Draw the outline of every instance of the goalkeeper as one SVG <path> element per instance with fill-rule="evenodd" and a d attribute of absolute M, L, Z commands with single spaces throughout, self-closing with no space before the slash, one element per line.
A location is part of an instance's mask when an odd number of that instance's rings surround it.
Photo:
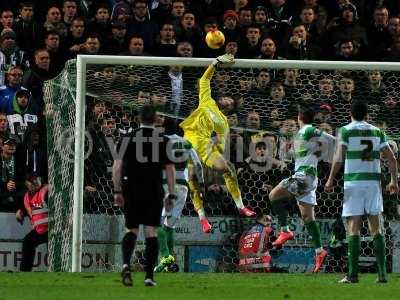
<path fill-rule="evenodd" d="M 191 113 L 180 125 L 184 132 L 184 137 L 192 144 L 193 148 L 198 154 L 200 159 L 207 167 L 223 172 L 223 176 L 228 190 L 236 204 L 240 214 L 249 217 L 256 215 L 251 209 L 244 207 L 238 183 L 234 166 L 223 157 L 226 139 L 229 133 L 229 127 L 226 115 L 234 109 L 234 100 L 228 96 L 222 96 L 216 101 L 212 99 L 211 94 L 210 81 L 217 67 L 221 66 L 226 67 L 234 64 L 234 55 L 226 54 L 217 58 L 207 69 L 199 81 L 199 103 L 198 108 Z M 205 233 L 210 233 L 212 227 L 205 215 L 199 181 L 195 179 L 189 167 L 189 187 L 194 207 L 199 216 L 202 228 Z"/>

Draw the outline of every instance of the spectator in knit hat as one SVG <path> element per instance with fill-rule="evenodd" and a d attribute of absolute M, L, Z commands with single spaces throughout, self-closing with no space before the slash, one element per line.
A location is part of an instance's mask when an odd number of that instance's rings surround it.
<path fill-rule="evenodd" d="M 111 17 L 111 21 L 113 22 L 120 21 L 127 22 L 131 20 L 133 15 L 133 12 L 131 4 L 132 1 L 128 0 L 116 0 L 114 5 L 112 9 Z"/>
<path fill-rule="evenodd" d="M 4 85 L 4 77 L 5 75 L 4 70 L 6 70 L 12 66 L 21 66 L 24 70 L 28 69 L 30 65 L 27 53 L 22 50 L 20 50 L 16 43 L 16 35 L 14 31 L 10 28 L 6 28 L 1 32 L 0 37 L 0 86 Z"/>
<path fill-rule="evenodd" d="M 350 3 L 343 6 L 341 12 L 341 16 L 338 18 L 334 18 L 327 26 L 328 30 L 327 33 L 328 39 L 328 43 L 332 46 L 336 44 L 342 40 L 351 40 L 355 41 L 359 43 L 361 48 L 362 49 L 368 45 L 368 42 L 366 32 L 364 28 L 358 24 L 358 15 L 356 7 Z"/>
<path fill-rule="evenodd" d="M 13 100 L 8 107 L 4 108 L 7 115 L 10 131 L 11 134 L 18 138 L 22 141 L 26 130 L 34 124 L 38 123 L 39 117 L 39 111 L 37 106 L 32 100 L 31 94 L 27 89 L 22 89 L 16 92 Z"/>
<path fill-rule="evenodd" d="M 238 24 L 239 18 L 237 14 L 234 10 L 228 10 L 224 13 L 223 18 L 223 26 L 222 30 L 225 36 L 226 41 L 239 41 L 240 36 L 240 32 Z"/>

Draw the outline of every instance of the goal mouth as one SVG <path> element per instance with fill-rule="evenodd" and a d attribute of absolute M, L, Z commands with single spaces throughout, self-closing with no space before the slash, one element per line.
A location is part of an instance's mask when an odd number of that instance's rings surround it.
<path fill-rule="evenodd" d="M 198 106 L 198 80 L 212 59 L 136 57 L 79 56 L 77 60 L 69 61 L 61 75 L 45 83 L 45 96 L 48 139 L 50 198 L 49 250 L 50 269 L 60 271 L 81 270 L 106 271 L 120 269 L 119 244 L 124 227 L 122 210 L 113 204 L 111 173 L 112 163 L 118 153 L 115 149 L 119 139 L 129 134 L 137 122 L 137 111 L 145 104 L 156 105 L 161 116 L 175 120 L 177 125 Z M 244 204 L 250 206 L 259 213 L 271 214 L 268 193 L 271 187 L 290 174 L 294 157 L 293 138 L 297 130 L 297 104 L 306 102 L 316 110 L 316 126 L 325 131 L 335 133 L 336 129 L 348 123 L 351 99 L 358 98 L 369 102 L 369 120 L 384 130 L 394 145 L 400 141 L 400 117 L 398 96 L 397 73 L 400 68 L 398 63 L 292 61 L 239 60 L 231 69 L 217 69 L 211 83 L 212 96 L 215 100 L 228 95 L 235 100 L 235 109 L 228 117 L 231 129 L 226 155 L 236 167 Z M 239 234 L 252 224 L 238 217 L 231 198 L 211 191 L 205 203 L 206 212 L 215 221 L 216 231 L 211 239 L 202 235 L 193 206 L 188 198 L 176 230 L 180 255 L 186 259 L 185 253 L 196 253 L 194 246 L 205 246 L 215 258 L 209 269 L 216 271 L 238 271 L 237 241 L 231 238 L 235 234 Z M 325 245 L 331 240 L 333 225 L 341 211 L 342 191 L 339 187 L 334 193 L 326 194 L 319 185 L 317 193 L 316 217 L 325 229 L 322 234 Z M 307 256 L 311 247 L 309 237 L 302 230 L 303 226 L 298 218 L 294 216 L 293 223 L 297 233 L 295 241 L 288 246 L 284 256 L 303 254 Z M 396 228 L 398 200 L 388 197 L 385 206 L 389 207 L 386 214 L 387 228 Z M 320 182 L 324 182 L 330 165 L 326 162 L 320 162 Z M 221 179 L 210 171 L 209 184 L 221 184 Z M 284 259 L 280 263 L 293 271 L 296 264 Z M 135 265 L 140 268 L 142 261 L 140 246 Z M 306 271 L 308 261 L 299 259 L 300 269 Z M 367 243 L 362 252 L 367 256 L 373 244 Z M 389 233 L 386 237 L 391 246 L 396 240 Z M 388 254 L 391 264 L 394 259 L 392 246 Z M 329 267 L 337 271 L 342 270 L 338 263 Z M 382 172 L 384 182 L 389 178 Z M 293 206 L 293 216 L 297 209 Z"/>

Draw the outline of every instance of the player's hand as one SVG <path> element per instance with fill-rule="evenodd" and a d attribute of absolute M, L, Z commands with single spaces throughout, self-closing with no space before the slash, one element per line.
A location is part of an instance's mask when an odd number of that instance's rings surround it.
<path fill-rule="evenodd" d="M 122 208 L 124 207 L 125 200 L 123 194 L 119 192 L 120 193 L 114 193 L 114 205 Z"/>
<path fill-rule="evenodd" d="M 234 63 L 234 56 L 231 54 L 225 54 L 220 56 L 219 56 L 214 60 L 213 65 L 217 67 L 224 67 L 224 68 L 232 66 Z"/>
<path fill-rule="evenodd" d="M 166 212 L 168 212 L 172 211 L 176 199 L 176 195 L 172 194 L 167 194 L 164 199 L 164 207 Z"/>
<path fill-rule="evenodd" d="M 334 183 L 332 179 L 329 178 L 326 183 L 325 186 L 324 190 L 327 192 L 329 192 L 333 191 L 334 187 Z"/>
<path fill-rule="evenodd" d="M 389 192 L 391 195 L 395 195 L 399 193 L 399 187 L 397 182 L 395 182 L 391 181 L 387 186 L 386 188 Z"/>

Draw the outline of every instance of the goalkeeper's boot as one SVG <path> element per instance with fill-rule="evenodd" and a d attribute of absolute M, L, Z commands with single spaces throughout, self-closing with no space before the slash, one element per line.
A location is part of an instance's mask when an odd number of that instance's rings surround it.
<path fill-rule="evenodd" d="M 157 273 L 161 272 L 165 270 L 171 265 L 175 263 L 175 258 L 171 255 L 161 258 L 159 265 L 158 265 L 154 268 L 154 272 L 158 272 Z"/>
<path fill-rule="evenodd" d="M 157 285 L 157 284 L 154 280 L 150 278 L 146 278 L 144 281 L 144 285 L 148 287 L 153 287 Z"/>
<path fill-rule="evenodd" d="M 200 220 L 200 221 L 202 228 L 203 232 L 206 233 L 211 233 L 212 227 L 212 225 L 211 225 L 206 217 L 205 217 Z"/>
<path fill-rule="evenodd" d="M 319 253 L 315 255 L 315 266 L 313 270 L 313 273 L 318 273 L 326 258 L 328 254 L 328 252 L 324 249 L 319 252 Z"/>
<path fill-rule="evenodd" d="M 131 286 L 133 285 L 133 281 L 132 280 L 130 268 L 129 266 L 125 266 L 122 271 L 121 274 L 122 284 L 125 286 Z"/>
<path fill-rule="evenodd" d="M 244 207 L 239 210 L 240 215 L 244 216 L 245 217 L 252 217 L 256 216 L 256 213 L 252 210 L 250 208 Z"/>
<path fill-rule="evenodd" d="M 279 235 L 277 239 L 271 244 L 274 246 L 281 246 L 288 241 L 294 239 L 294 235 L 293 232 L 289 231 L 282 231 Z"/>
<path fill-rule="evenodd" d="M 345 277 L 338 281 L 338 283 L 350 284 L 354 283 L 358 283 L 358 278 L 356 277 L 351 277 L 347 275 Z"/>

